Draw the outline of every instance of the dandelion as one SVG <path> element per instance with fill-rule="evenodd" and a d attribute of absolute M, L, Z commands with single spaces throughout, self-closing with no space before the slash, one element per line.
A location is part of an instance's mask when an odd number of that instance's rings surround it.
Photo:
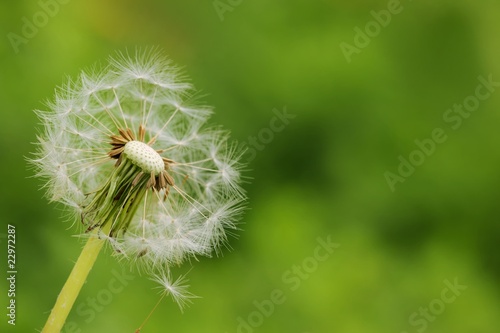
<path fill-rule="evenodd" d="M 237 228 L 235 223 L 242 212 L 242 201 L 246 198 L 241 188 L 241 154 L 229 140 L 228 132 L 216 127 L 207 127 L 205 124 L 211 113 L 210 108 L 195 105 L 191 84 L 184 83 L 178 71 L 168 60 L 155 50 L 137 51 L 134 56 L 120 54 L 112 58 L 103 69 L 82 72 L 78 78 L 57 89 L 54 100 L 48 103 L 48 111 L 36 111 L 45 128 L 40 135 L 36 155 L 32 161 L 37 169 L 37 175 L 46 179 L 45 187 L 50 201 L 60 202 L 67 206 L 82 226 L 84 233 L 89 239 L 57 301 L 43 332 L 59 332 L 74 301 L 103 244 L 108 243 L 114 250 L 115 255 L 139 265 L 149 271 L 162 270 L 197 255 L 208 256 L 225 244 L 229 233 Z M 160 284 L 171 287 L 170 294 L 181 303 L 187 300 L 184 288 L 177 288 L 181 283 L 168 284 L 170 277 L 164 274 L 162 279 L 156 279 Z"/>

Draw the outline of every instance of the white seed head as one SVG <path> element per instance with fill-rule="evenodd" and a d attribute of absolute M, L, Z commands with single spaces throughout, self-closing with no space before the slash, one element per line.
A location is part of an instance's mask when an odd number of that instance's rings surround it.
<path fill-rule="evenodd" d="M 218 128 L 204 126 L 211 113 L 210 108 L 197 106 L 191 102 L 195 99 L 190 85 L 181 79 L 175 67 L 158 52 L 137 50 L 135 54 L 114 56 L 104 68 L 84 72 L 76 79 L 61 86 L 46 111 L 36 111 L 44 126 L 39 137 L 38 149 L 33 160 L 39 175 L 46 179 L 46 188 L 50 200 L 61 202 L 82 221 L 85 228 L 101 228 L 101 222 L 93 222 L 95 215 L 110 220 L 121 214 L 112 224 L 116 232 L 106 232 L 107 238 L 118 256 L 140 263 L 151 269 L 177 264 L 195 256 L 213 254 L 226 242 L 227 236 L 237 229 L 236 222 L 240 217 L 245 196 L 240 186 L 241 154 L 229 140 L 228 133 Z M 99 213 L 100 206 L 107 207 L 109 214 Z M 105 195 L 104 189 L 112 190 L 114 195 Z M 169 167 L 164 172 L 166 162 Z"/>
<path fill-rule="evenodd" d="M 140 168 L 146 173 L 152 173 L 157 176 L 164 168 L 164 163 L 162 158 L 155 150 L 145 143 L 138 141 L 131 141 L 125 144 L 124 153 L 128 159 L 130 159 L 132 163 L 136 165 Z"/>

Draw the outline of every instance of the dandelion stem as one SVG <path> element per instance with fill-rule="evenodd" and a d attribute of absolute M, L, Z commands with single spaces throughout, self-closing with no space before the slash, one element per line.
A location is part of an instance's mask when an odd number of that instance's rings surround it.
<path fill-rule="evenodd" d="M 57 298 L 56 302 L 44 327 L 41 333 L 60 333 L 68 315 L 97 257 L 105 241 L 96 236 L 97 230 L 91 234 L 91 235 L 83 249 L 70 274 L 60 293 Z"/>

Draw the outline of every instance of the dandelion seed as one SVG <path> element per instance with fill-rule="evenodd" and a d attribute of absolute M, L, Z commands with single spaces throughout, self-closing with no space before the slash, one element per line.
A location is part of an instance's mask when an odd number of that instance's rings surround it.
<path fill-rule="evenodd" d="M 176 280 L 172 282 L 171 276 L 169 270 L 161 270 L 161 272 L 154 275 L 154 278 L 150 279 L 160 284 L 160 286 L 156 288 L 160 289 L 160 298 L 146 318 L 143 322 L 135 332 L 139 333 L 150 318 L 165 296 L 170 295 L 177 304 L 182 312 L 185 306 L 192 302 L 192 298 L 198 298 L 199 297 L 193 294 L 188 291 L 189 285 L 187 285 L 188 280 L 183 275 L 179 276 Z"/>
<path fill-rule="evenodd" d="M 188 291 L 189 285 L 187 285 L 188 280 L 182 274 L 173 282 L 169 272 L 161 272 L 157 274 L 151 279 L 161 285 L 159 287 L 161 295 L 170 295 L 172 298 L 182 311 L 189 303 L 192 303 L 192 298 L 200 298 Z"/>

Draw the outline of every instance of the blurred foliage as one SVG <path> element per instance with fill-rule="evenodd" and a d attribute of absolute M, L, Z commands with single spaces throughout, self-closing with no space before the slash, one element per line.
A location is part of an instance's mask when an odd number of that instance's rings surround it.
<path fill-rule="evenodd" d="M 181 66 L 201 93 L 206 104 L 216 106 L 213 121 L 231 129 L 234 139 L 245 143 L 268 127 L 276 108 L 297 116 L 254 156 L 250 163 L 249 206 L 239 237 L 230 240 L 232 249 L 219 258 L 202 258 L 176 270 L 180 273 L 189 271 L 191 291 L 202 297 L 183 313 L 169 300 L 164 301 L 141 332 L 282 332 L 309 333 L 332 332 L 497 332 L 500 303 L 499 215 L 500 167 L 500 92 L 495 92 L 453 132 L 443 118 L 445 111 L 475 92 L 479 75 L 500 81 L 499 51 L 500 3 L 493 1 L 401 1 L 402 10 L 348 63 L 339 45 L 343 42 L 353 44 L 355 26 L 363 29 L 374 18 L 370 12 L 388 9 L 388 1 L 256 1 L 218 2 L 230 7 L 220 16 L 212 1 L 75 1 L 60 4 L 56 12 L 16 54 L 7 33 L 22 34 L 23 22 L 42 10 L 38 1 L 0 2 L 3 41 L 0 45 L 0 91 L 1 97 L 0 172 L 3 176 L 0 194 L 1 249 L 6 254 L 5 235 L 8 223 L 17 227 L 17 326 L 7 325 L 5 313 L 0 324 L 0 332 L 31 332 L 42 327 L 81 247 L 72 221 L 67 221 L 61 206 L 48 205 L 24 159 L 33 149 L 39 125 L 32 110 L 42 108 L 62 81 L 116 51 L 158 44 Z M 109 251 L 101 254 L 68 320 L 77 327 L 66 327 L 66 332 L 134 332 L 158 300 L 153 282 L 112 258 Z M 397 173 L 400 155 L 407 158 L 417 147 L 414 141 L 428 139 L 435 128 L 443 128 L 449 137 L 402 183 L 397 183 L 393 193 L 384 176 L 386 171 Z M 341 245 L 325 260 L 312 265 L 295 290 L 291 290 L 294 265 L 310 265 L 320 236 Z M 440 313 L 439 304 L 446 280 L 456 279 L 467 288 Z M 118 293 L 109 293 L 109 282 L 124 271 L 133 276 Z M 255 312 L 277 290 L 283 292 L 282 303 L 263 310 L 261 324 Z M 423 322 L 410 321 L 421 307 L 437 306 L 439 314 Z M 258 327 L 238 328 L 241 318 L 259 323 Z M 1 278 L 2 308 L 6 311 L 5 278 Z M 93 308 L 88 303 L 96 297 L 106 301 Z"/>

